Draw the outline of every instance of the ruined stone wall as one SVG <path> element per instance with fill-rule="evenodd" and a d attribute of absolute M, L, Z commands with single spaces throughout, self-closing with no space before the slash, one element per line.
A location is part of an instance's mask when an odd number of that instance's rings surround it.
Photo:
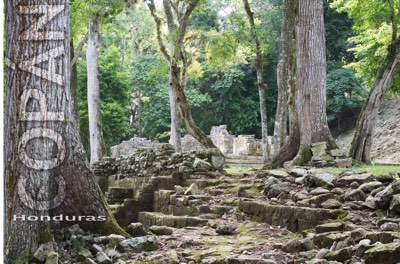
<path fill-rule="evenodd" d="M 261 141 L 260 140 L 255 138 L 255 135 L 239 135 L 238 137 L 233 140 L 233 155 L 238 156 L 246 155 L 249 156 L 257 156 L 262 155 Z"/>
<path fill-rule="evenodd" d="M 122 155 L 126 156 L 132 154 L 134 149 L 139 148 L 144 148 L 142 147 L 148 148 L 159 149 L 163 147 L 167 143 L 155 143 L 145 138 L 141 138 L 135 137 L 127 141 L 123 141 L 121 144 L 111 147 L 111 157 L 118 157 Z"/>

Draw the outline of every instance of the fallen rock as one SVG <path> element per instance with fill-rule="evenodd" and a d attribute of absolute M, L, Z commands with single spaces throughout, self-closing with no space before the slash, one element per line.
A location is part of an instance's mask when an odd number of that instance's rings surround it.
<path fill-rule="evenodd" d="M 388 209 L 391 200 L 393 196 L 393 193 L 391 188 L 385 188 L 385 189 L 377 193 L 374 197 L 374 201 L 376 205 L 379 209 Z"/>
<path fill-rule="evenodd" d="M 186 195 L 196 195 L 199 191 L 199 189 L 196 183 L 192 183 L 189 187 L 184 193 Z"/>
<path fill-rule="evenodd" d="M 282 249 L 284 252 L 291 253 L 296 253 L 306 251 L 308 251 L 316 248 L 310 238 L 306 238 L 304 239 L 294 239 L 285 244 Z"/>
<path fill-rule="evenodd" d="M 208 162 L 204 160 L 197 158 L 196 157 L 193 163 L 193 167 L 194 169 L 198 169 L 206 171 L 208 171 L 212 170 L 212 165 Z"/>
<path fill-rule="evenodd" d="M 147 234 L 146 233 L 144 230 L 143 224 L 141 223 L 132 223 L 128 225 L 125 230 L 126 230 L 128 234 L 129 234 L 133 237 L 143 236 Z"/>
<path fill-rule="evenodd" d="M 85 249 L 81 249 L 78 253 L 78 260 L 83 261 L 87 259 L 88 258 L 92 258 L 93 256 L 91 252 L 87 249 L 83 248 Z"/>
<path fill-rule="evenodd" d="M 45 264 L 58 264 L 59 260 L 59 254 L 56 252 L 50 252 L 47 257 L 46 260 Z"/>
<path fill-rule="evenodd" d="M 125 239 L 125 237 L 121 235 L 113 234 L 112 234 L 108 236 L 108 241 L 109 241 L 108 243 L 110 247 L 116 247 L 119 243 Z"/>
<path fill-rule="evenodd" d="M 131 252 L 150 251 L 155 250 L 158 248 L 158 244 L 155 236 L 151 235 L 146 236 L 127 239 L 120 242 L 118 246 L 118 249 L 122 252 Z"/>
<path fill-rule="evenodd" d="M 290 175 L 285 171 L 287 170 L 279 169 L 276 169 L 268 171 L 268 175 L 272 176 L 279 179 L 284 179 L 288 177 Z"/>
<path fill-rule="evenodd" d="M 33 253 L 33 257 L 32 257 L 35 262 L 44 263 L 50 253 L 55 251 L 54 243 L 50 242 L 50 243 L 41 244 L 34 254 Z"/>
<path fill-rule="evenodd" d="M 151 226 L 149 229 L 153 234 L 158 235 L 170 235 L 174 232 L 173 231 L 170 227 L 164 226 Z"/>
<path fill-rule="evenodd" d="M 400 194 L 395 194 L 397 195 L 394 195 L 390 204 L 390 211 L 400 214 Z"/>
<path fill-rule="evenodd" d="M 383 231 L 397 231 L 399 229 L 399 225 L 397 223 L 389 222 L 387 223 L 385 223 L 380 226 L 380 229 Z"/>
<path fill-rule="evenodd" d="M 98 252 L 96 255 L 96 262 L 99 264 L 111 264 L 112 262 L 110 258 L 103 252 Z"/>
<path fill-rule="evenodd" d="M 359 189 L 364 192 L 370 192 L 382 186 L 383 185 L 382 182 L 378 181 L 371 181 L 373 182 L 363 183 L 363 184 L 359 186 Z"/>
<path fill-rule="evenodd" d="M 359 173 L 355 173 L 350 175 L 341 177 L 337 179 L 336 184 L 336 185 L 341 187 L 345 187 L 349 186 L 352 182 L 356 182 L 359 184 L 370 182 L 373 180 L 373 175 L 369 173 L 357 174 Z"/>
<path fill-rule="evenodd" d="M 331 261 L 334 261 L 343 262 L 351 258 L 352 256 L 352 248 L 350 247 L 346 247 L 336 251 L 327 253 L 325 257 L 327 259 Z"/>
<path fill-rule="evenodd" d="M 327 172 L 318 172 L 320 173 L 316 173 L 308 175 L 305 176 L 303 181 L 306 186 L 311 187 L 321 187 L 332 186 L 332 183 L 335 178 L 336 177 L 332 174 Z"/>
<path fill-rule="evenodd" d="M 321 203 L 321 207 L 325 208 L 326 209 L 337 209 L 341 207 L 342 207 L 342 203 L 341 203 L 335 199 L 329 199 L 325 201 L 326 202 Z"/>
<path fill-rule="evenodd" d="M 223 224 L 221 225 L 217 225 L 216 230 L 217 233 L 221 235 L 230 235 L 234 234 L 237 228 L 238 227 L 232 224 Z"/>
<path fill-rule="evenodd" d="M 338 232 L 342 232 L 344 228 L 344 224 L 341 222 L 334 222 L 332 223 L 328 223 L 316 226 L 316 233 L 334 232 L 336 231 Z"/>
<path fill-rule="evenodd" d="M 363 190 L 358 189 L 350 191 L 345 194 L 345 200 L 348 201 L 365 201 L 366 197 L 366 194 L 362 191 Z"/>
<path fill-rule="evenodd" d="M 365 264 L 395 264 L 399 262 L 400 258 L 400 243 L 396 242 L 392 243 L 386 244 L 379 244 L 370 249 L 365 252 L 366 257 L 365 262 Z"/>
<path fill-rule="evenodd" d="M 296 177 L 303 177 L 307 175 L 308 173 L 309 172 L 305 169 L 303 168 L 292 168 L 288 170 L 288 173 L 293 176 Z"/>

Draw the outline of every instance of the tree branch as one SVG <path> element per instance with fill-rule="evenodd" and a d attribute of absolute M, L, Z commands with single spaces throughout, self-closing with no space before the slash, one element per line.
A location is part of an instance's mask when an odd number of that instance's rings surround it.
<path fill-rule="evenodd" d="M 160 50 L 168 62 L 172 61 L 171 60 L 171 56 L 169 55 L 164 43 L 162 39 L 161 24 L 161 19 L 157 16 L 155 7 L 154 0 L 145 0 L 146 3 L 150 10 L 151 15 L 153 18 L 155 22 L 156 26 L 157 39 L 159 46 Z"/>
<path fill-rule="evenodd" d="M 70 69 L 71 70 L 79 57 L 85 43 L 87 42 L 88 38 L 88 32 L 86 32 L 86 33 L 79 43 L 79 44 L 75 51 L 74 52 L 74 58 L 72 59 L 69 67 Z"/>

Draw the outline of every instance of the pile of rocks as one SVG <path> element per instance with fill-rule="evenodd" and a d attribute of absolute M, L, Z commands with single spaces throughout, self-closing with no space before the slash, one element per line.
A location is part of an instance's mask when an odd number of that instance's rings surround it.
<path fill-rule="evenodd" d="M 284 170 L 272 170 L 266 173 L 266 180 L 263 192 L 266 198 L 261 201 L 243 201 L 238 207 L 245 213 L 260 221 L 272 222 L 284 219 L 285 224 L 290 230 L 295 232 L 302 231 L 305 238 L 292 240 L 283 247 L 284 252 L 301 254 L 310 264 L 321 263 L 359 263 L 374 264 L 378 263 L 393 264 L 397 263 L 400 259 L 400 174 L 373 175 L 364 171 L 354 171 L 346 170 L 336 176 L 327 171 L 317 169 L 299 168 Z M 329 212 L 335 214 L 336 220 L 331 217 L 326 217 L 327 223 L 315 226 L 306 223 L 316 222 L 312 214 L 318 215 L 321 223 L 321 216 Z M 280 211 L 279 215 L 270 210 L 275 204 Z M 314 211 L 309 211 L 303 208 L 313 208 Z"/>
<path fill-rule="evenodd" d="M 136 148 L 133 153 L 127 156 L 122 156 L 118 158 L 113 158 L 107 157 L 93 164 L 92 168 L 96 176 L 104 177 L 118 174 L 118 178 L 131 177 L 146 177 L 164 175 L 169 175 L 173 172 L 201 172 L 221 170 L 224 164 L 224 158 L 217 149 L 212 149 L 181 153 L 176 153 L 171 145 L 165 144 L 160 149 L 146 148 Z"/>
<path fill-rule="evenodd" d="M 34 254 L 32 259 L 34 263 L 58 264 L 59 263 L 70 263 L 109 264 L 113 263 L 122 264 L 126 263 L 123 259 L 127 259 L 130 254 L 139 252 L 156 250 L 160 246 L 154 232 L 146 232 L 140 223 L 133 223 L 126 228 L 131 237 L 127 238 L 121 235 L 113 234 L 107 236 L 103 236 L 86 232 L 79 227 L 79 225 L 74 225 L 65 230 L 57 230 L 54 241 L 40 245 Z M 153 230 L 157 230 L 157 227 L 152 227 Z"/>
<path fill-rule="evenodd" d="M 316 167 L 323 167 L 332 166 L 341 168 L 350 167 L 352 164 L 352 159 L 348 157 L 344 151 L 340 149 L 333 149 L 328 151 L 328 148 L 326 142 L 318 142 L 311 145 L 312 157 L 310 165 Z"/>

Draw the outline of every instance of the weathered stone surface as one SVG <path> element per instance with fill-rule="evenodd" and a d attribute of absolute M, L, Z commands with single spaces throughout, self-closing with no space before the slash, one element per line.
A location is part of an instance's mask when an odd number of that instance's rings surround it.
<path fill-rule="evenodd" d="M 212 169 L 212 164 L 207 161 L 197 158 L 196 157 L 193 163 L 193 168 L 196 169 L 207 171 L 208 171 Z"/>
<path fill-rule="evenodd" d="M 98 252 L 96 255 L 96 262 L 99 264 L 111 264 L 112 262 L 110 258 L 103 252 Z"/>
<path fill-rule="evenodd" d="M 151 226 L 150 228 L 149 226 L 149 231 L 156 235 L 170 235 L 174 232 L 173 231 L 170 227 L 164 226 Z"/>
<path fill-rule="evenodd" d="M 341 222 L 334 222 L 332 223 L 328 223 L 316 226 L 316 231 L 317 233 L 334 232 L 339 232 L 343 231 L 344 227 L 344 224 Z"/>
<path fill-rule="evenodd" d="M 345 194 L 345 200 L 348 201 L 365 201 L 366 197 L 366 194 L 362 191 L 363 190 L 358 189 L 350 191 Z"/>
<path fill-rule="evenodd" d="M 145 227 L 149 227 L 155 225 L 166 226 L 170 227 L 181 228 L 189 226 L 206 226 L 209 220 L 198 218 L 199 217 L 178 216 L 166 215 L 158 213 L 148 212 L 139 212 L 139 220 Z"/>
<path fill-rule="evenodd" d="M 374 197 L 374 201 L 377 207 L 381 209 L 386 209 L 389 207 L 390 203 L 391 200 L 393 196 L 393 192 L 391 188 L 385 188 L 385 189 L 377 193 Z"/>
<path fill-rule="evenodd" d="M 372 181 L 373 179 L 373 175 L 369 173 L 365 173 L 361 174 L 353 174 L 346 176 L 345 176 L 338 178 L 336 184 L 339 186 L 345 186 L 343 187 L 349 186 L 352 182 L 356 182 L 360 184 L 361 184 Z"/>
<path fill-rule="evenodd" d="M 216 226 L 216 230 L 217 234 L 224 235 L 230 235 L 234 234 L 237 228 L 237 226 L 232 224 L 219 224 Z"/>
<path fill-rule="evenodd" d="M 359 189 L 363 191 L 364 192 L 371 192 L 371 191 L 380 187 L 383 185 L 382 182 L 378 181 L 372 181 L 374 182 L 363 183 L 363 184 L 359 186 Z"/>
<path fill-rule="evenodd" d="M 320 248 L 329 248 L 334 244 L 332 243 L 342 241 L 349 237 L 350 233 L 348 232 L 343 232 L 345 233 L 339 232 L 341 233 L 335 232 L 333 232 L 329 233 L 323 233 L 315 235 L 312 242 Z"/>
<path fill-rule="evenodd" d="M 335 198 L 333 194 L 331 193 L 327 193 L 319 195 L 318 195 L 311 198 L 309 200 L 310 203 L 313 204 L 317 205 L 319 207 L 325 202 L 329 200 L 331 200 Z"/>
<path fill-rule="evenodd" d="M 129 234 L 133 237 L 143 236 L 147 234 L 146 233 L 145 231 L 142 223 L 130 223 L 125 229 L 128 233 Z"/>
<path fill-rule="evenodd" d="M 296 177 L 303 177 L 307 175 L 308 172 L 309 171 L 303 168 L 298 168 L 294 167 L 296 168 L 292 168 L 288 170 L 288 173 L 293 176 Z"/>
<path fill-rule="evenodd" d="M 46 264 L 58 264 L 59 260 L 59 254 L 56 252 L 50 252 L 47 257 L 45 263 Z"/>
<path fill-rule="evenodd" d="M 400 227 L 397 223 L 389 222 L 382 224 L 380 227 L 381 230 L 384 231 L 397 231 Z"/>
<path fill-rule="evenodd" d="M 294 232 L 300 231 L 312 228 L 318 224 L 329 219 L 336 219 L 340 212 L 324 209 L 320 209 L 300 207 L 290 206 L 280 206 L 270 205 L 263 202 L 249 201 L 241 200 L 239 203 L 239 209 L 246 214 L 255 218 L 255 220 L 268 223 L 268 224 L 284 226 Z"/>
<path fill-rule="evenodd" d="M 45 261 L 50 253 L 53 252 L 54 252 L 55 246 L 54 248 L 54 243 L 50 243 L 52 242 L 49 243 L 41 244 L 39 247 L 33 255 L 33 257 L 32 257 L 34 261 L 41 263 L 45 262 Z"/>
<path fill-rule="evenodd" d="M 366 257 L 365 262 L 365 264 L 395 264 L 399 262 L 400 258 L 400 243 L 396 242 L 395 243 L 383 244 L 377 245 L 370 249 L 365 252 Z"/>
<path fill-rule="evenodd" d="M 112 234 L 108 236 L 108 241 L 110 242 L 108 242 L 110 247 L 116 247 L 119 243 L 125 239 L 125 237 L 120 235 L 114 234 Z"/>
<path fill-rule="evenodd" d="M 397 195 L 394 195 L 390 204 L 390 208 L 389 209 L 393 212 L 398 213 L 396 214 L 400 214 L 400 194 L 395 194 Z"/>
<path fill-rule="evenodd" d="M 185 192 L 184 194 L 187 195 L 196 195 L 199 191 L 199 189 L 196 183 L 192 183 L 189 187 Z"/>
<path fill-rule="evenodd" d="M 341 203 L 335 199 L 329 199 L 321 203 L 321 207 L 327 209 L 337 209 L 342 207 L 342 203 Z"/>
<path fill-rule="evenodd" d="M 326 254 L 326 259 L 333 261 L 343 262 L 351 258 L 352 256 L 352 248 L 350 247 L 346 247 L 336 251 Z"/>
<path fill-rule="evenodd" d="M 284 179 L 288 177 L 290 175 L 285 171 L 287 170 L 279 169 L 274 169 L 276 170 L 272 170 L 268 171 L 268 173 L 269 175 L 279 179 Z"/>
<path fill-rule="evenodd" d="M 87 249 L 84 248 L 84 249 L 79 250 L 78 255 L 78 260 L 84 261 L 85 260 L 88 258 L 92 258 L 93 257 L 91 252 Z"/>
<path fill-rule="evenodd" d="M 305 176 L 303 181 L 306 186 L 311 187 L 322 187 L 331 186 L 333 181 L 335 178 L 336 177 L 332 174 L 327 172 L 319 172 L 321 173 L 316 173 L 307 175 Z"/>
<path fill-rule="evenodd" d="M 282 250 L 289 253 L 296 253 L 306 251 L 308 251 L 316 248 L 310 238 L 307 238 L 303 239 L 293 239 L 283 246 Z"/>
<path fill-rule="evenodd" d="M 121 241 L 118 246 L 118 250 L 122 252 L 135 252 L 148 251 L 155 250 L 158 248 L 158 244 L 155 236 L 150 235 L 148 236 L 147 236 L 132 238 Z"/>

